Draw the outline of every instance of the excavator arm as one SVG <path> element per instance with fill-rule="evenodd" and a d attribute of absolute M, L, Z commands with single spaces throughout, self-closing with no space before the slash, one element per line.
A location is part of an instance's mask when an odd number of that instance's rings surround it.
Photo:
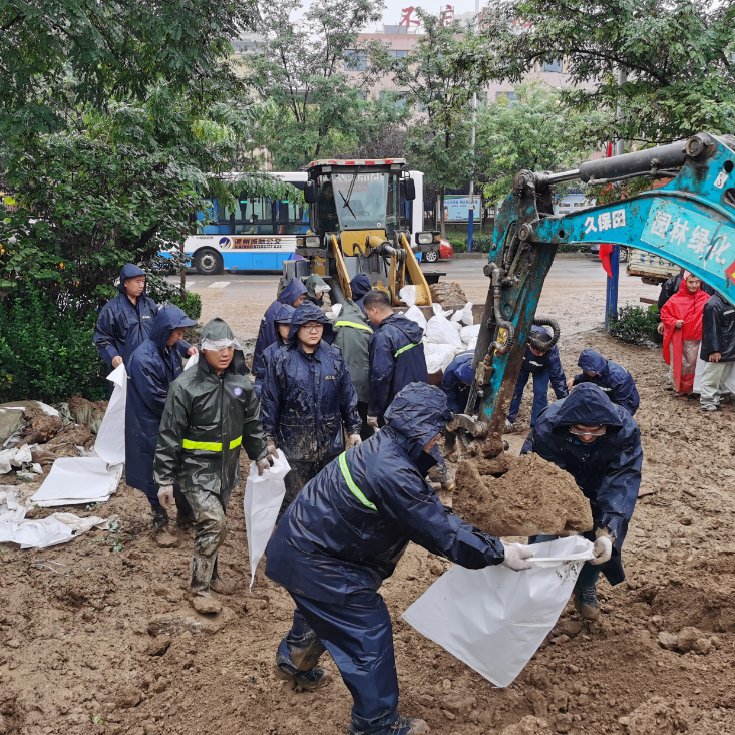
<path fill-rule="evenodd" d="M 619 244 L 654 253 L 685 268 L 735 302 L 735 137 L 702 133 L 684 141 L 609 158 L 589 161 L 574 170 L 557 173 L 520 171 L 514 179 L 513 189 L 502 205 L 496 220 L 492 249 L 484 270 L 490 283 L 474 358 L 475 378 L 465 411 L 450 428 L 461 428 L 476 437 L 501 433 L 544 281 L 559 245 Z M 553 185 L 576 178 L 596 185 L 638 176 L 673 177 L 665 187 L 645 192 L 630 199 L 561 216 L 553 215 Z M 535 323 L 553 323 L 542 319 Z"/>

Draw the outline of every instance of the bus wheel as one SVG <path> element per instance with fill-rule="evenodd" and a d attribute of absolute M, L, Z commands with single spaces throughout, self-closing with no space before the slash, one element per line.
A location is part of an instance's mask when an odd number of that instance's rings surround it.
<path fill-rule="evenodd" d="M 223 260 L 221 254 L 212 248 L 205 248 L 198 251 L 193 260 L 194 267 L 199 274 L 204 275 L 220 275 L 223 271 Z"/>

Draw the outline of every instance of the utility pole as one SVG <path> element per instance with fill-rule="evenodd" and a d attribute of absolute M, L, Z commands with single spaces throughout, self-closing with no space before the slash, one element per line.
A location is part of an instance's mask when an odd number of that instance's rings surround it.
<path fill-rule="evenodd" d="M 472 168 L 469 186 L 468 228 L 467 251 L 472 252 L 473 245 L 474 223 L 474 170 L 475 152 L 476 130 L 477 104 L 477 94 L 476 85 L 474 85 L 472 100 L 471 125 L 471 166 Z M 477 26 L 479 17 L 479 0 L 475 0 L 475 15 L 474 22 Z"/>

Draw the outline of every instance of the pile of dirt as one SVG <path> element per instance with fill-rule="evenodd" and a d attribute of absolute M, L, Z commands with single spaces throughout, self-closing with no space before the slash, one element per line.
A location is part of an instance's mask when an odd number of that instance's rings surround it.
<path fill-rule="evenodd" d="M 32 444 L 39 444 L 48 442 L 53 438 L 61 431 L 63 424 L 62 419 L 58 416 L 52 416 L 45 413 L 38 408 L 32 407 L 26 407 L 24 413 L 25 426 L 22 433 L 22 439 L 23 443 Z"/>
<path fill-rule="evenodd" d="M 107 406 L 107 401 L 90 401 L 78 395 L 70 396 L 68 403 L 69 412 L 73 420 L 78 424 L 88 426 L 92 432 L 96 434 L 102 422 Z"/>
<path fill-rule="evenodd" d="M 430 285 L 430 291 L 433 303 L 451 306 L 455 308 L 466 304 L 468 300 L 462 288 L 458 282 L 446 281 L 442 281 Z"/>
<path fill-rule="evenodd" d="M 513 457 L 503 454 L 500 458 L 490 459 L 476 457 L 460 461 L 456 474 L 456 488 L 453 499 L 453 508 L 461 516 L 474 525 L 496 536 L 513 535 L 526 536 L 541 533 L 559 535 L 591 530 L 593 523 L 589 503 L 569 474 L 536 455 Z M 500 461 L 507 467 L 506 471 L 498 472 Z"/>

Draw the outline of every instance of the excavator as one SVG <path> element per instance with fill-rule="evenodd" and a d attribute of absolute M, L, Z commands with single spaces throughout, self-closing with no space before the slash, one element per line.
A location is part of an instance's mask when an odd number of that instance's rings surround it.
<path fill-rule="evenodd" d="M 451 437 L 462 441 L 485 440 L 487 447 L 501 447 L 500 437 L 532 324 L 551 326 L 555 334 L 546 347 L 553 345 L 559 338 L 558 326 L 551 320 L 534 317 L 542 286 L 560 244 L 584 246 L 595 243 L 633 247 L 658 255 L 691 272 L 735 303 L 735 136 L 699 133 L 686 140 L 612 157 L 587 161 L 575 169 L 554 173 L 522 170 L 514 177 L 512 191 L 505 200 L 496 219 L 492 247 L 484 272 L 490 281 L 473 362 L 474 378 L 464 413 L 456 414 L 448 427 Z M 642 176 L 654 178 L 672 177 L 667 185 L 621 201 L 555 217 L 552 205 L 555 184 L 579 179 L 590 184 L 602 184 Z"/>
<path fill-rule="evenodd" d="M 294 278 L 315 274 L 325 279 L 331 287 L 330 300 L 335 304 L 351 297 L 350 280 L 359 273 L 367 274 L 373 287 L 387 292 L 394 307 L 405 306 L 398 295 L 402 287 L 409 284 L 416 286 L 416 304 L 420 307 L 430 307 L 432 302 L 427 275 L 422 270 L 415 254 L 421 246 L 431 244 L 439 234 L 431 232 L 412 232 L 411 213 L 416 195 L 416 184 L 403 158 L 341 160 L 333 159 L 314 160 L 305 167 L 308 177 L 304 190 L 304 198 L 310 206 L 310 233 L 297 239 L 297 254 L 303 259 L 284 263 L 284 276 L 282 284 Z"/>

